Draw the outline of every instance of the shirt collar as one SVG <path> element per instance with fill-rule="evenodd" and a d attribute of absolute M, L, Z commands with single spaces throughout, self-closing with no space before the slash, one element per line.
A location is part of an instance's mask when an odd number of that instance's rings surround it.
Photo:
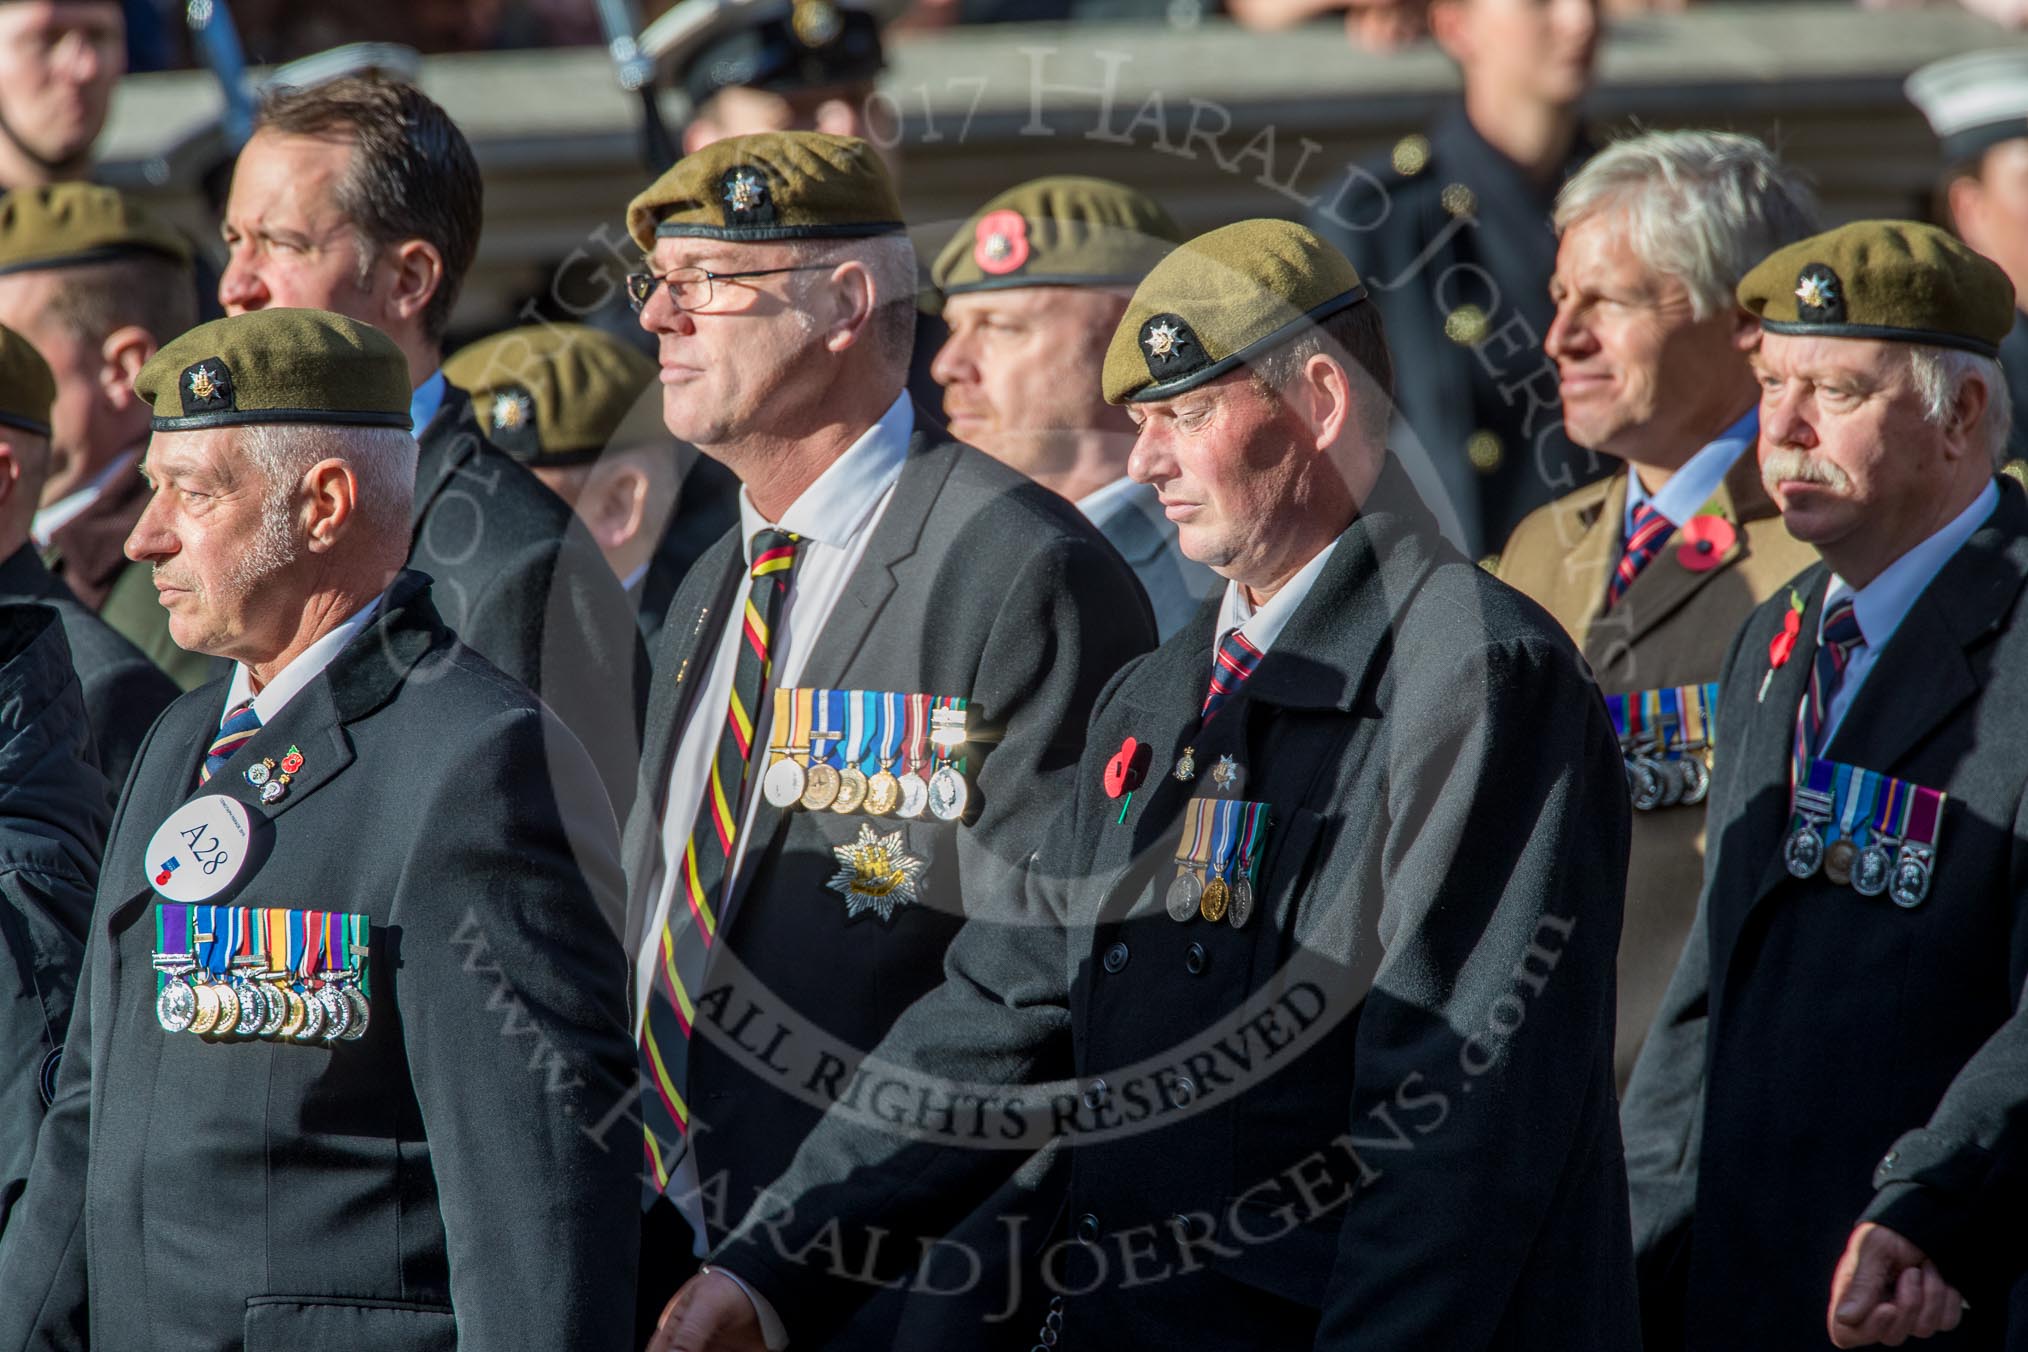
<path fill-rule="evenodd" d="M 262 725 L 270 723 L 279 715 L 286 704 L 311 683 L 367 624 L 378 608 L 379 600 L 377 596 L 346 620 L 307 647 L 270 680 L 257 695 L 253 693 L 245 664 L 235 664 L 224 707 L 226 715 L 251 698 Z"/>
<path fill-rule="evenodd" d="M 1940 570 L 1996 509 L 1999 497 L 1997 485 L 1989 480 L 1974 502 L 1942 528 L 1895 560 L 1865 587 L 1855 589 L 1834 573 L 1826 589 L 1824 611 L 1842 595 L 1851 595 L 1864 646 L 1877 652 L 1892 636 L 1912 606 Z"/>
<path fill-rule="evenodd" d="M 1144 487 L 1128 476 L 1123 476 L 1076 501 L 1075 506 L 1093 524 L 1100 524 L 1131 503 L 1136 493 Z"/>
<path fill-rule="evenodd" d="M 751 542 L 758 531 L 771 526 L 820 544 L 843 546 L 861 530 L 899 474 L 914 430 L 912 401 L 905 390 L 874 425 L 853 442 L 783 513 L 780 522 L 768 522 L 755 507 L 744 484 L 739 493 L 743 552 L 750 558 Z"/>
<path fill-rule="evenodd" d="M 1329 561 L 1338 541 L 1334 539 L 1265 603 L 1256 608 L 1248 599 L 1244 588 L 1237 581 L 1229 581 L 1221 605 L 1217 631 L 1220 643 L 1227 632 L 1237 628 L 1256 650 L 1265 654 L 1306 597 Z"/>
<path fill-rule="evenodd" d="M 1623 525 L 1626 539 L 1632 537 L 1634 510 L 1643 503 L 1648 503 L 1674 526 L 1681 527 L 1716 494 L 1739 457 L 1754 446 L 1758 437 L 1758 405 L 1695 453 L 1654 495 L 1647 494 L 1631 464 L 1628 468 L 1628 489 Z"/>
<path fill-rule="evenodd" d="M 445 374 L 440 369 L 413 390 L 410 408 L 412 435 L 419 436 L 440 409 L 444 401 L 448 384 Z"/>
<path fill-rule="evenodd" d="M 133 471 L 141 458 L 142 448 L 136 447 L 117 457 L 84 486 L 75 490 L 53 504 L 36 512 L 32 520 L 31 534 L 38 548 L 47 548 L 54 533 L 84 514 L 101 496 L 118 474 Z"/>

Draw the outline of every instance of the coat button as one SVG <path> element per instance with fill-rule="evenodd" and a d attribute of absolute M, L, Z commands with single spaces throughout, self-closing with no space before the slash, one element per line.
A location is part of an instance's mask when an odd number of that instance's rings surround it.
<path fill-rule="evenodd" d="M 1175 1082 L 1172 1088 L 1172 1097 L 1179 1108 L 1186 1105 L 1193 1101 L 1198 1088 L 1190 1077 L 1179 1077 Z"/>
<path fill-rule="evenodd" d="M 1095 1111 L 1109 1099 L 1109 1086 L 1103 1078 L 1097 1078 L 1089 1085 L 1083 1096 L 1084 1105 L 1089 1109 Z"/>
<path fill-rule="evenodd" d="M 1186 951 L 1185 964 L 1187 972 L 1193 976 L 1202 974 L 1208 966 L 1208 954 L 1201 942 L 1191 942 Z"/>
<path fill-rule="evenodd" d="M 1171 1223 L 1179 1238 L 1186 1241 L 1200 1238 L 1205 1231 L 1204 1223 L 1201 1217 L 1185 1213 L 1179 1213 L 1172 1217 Z"/>
<path fill-rule="evenodd" d="M 1107 949 L 1103 958 L 1103 967 L 1108 974 L 1119 974 L 1127 964 L 1130 956 L 1128 946 L 1122 942 L 1116 942 Z"/>
<path fill-rule="evenodd" d="M 1095 1214 L 1086 1213 L 1079 1219 L 1076 1229 L 1076 1236 L 1079 1242 L 1086 1245 L 1092 1245 L 1097 1242 L 1100 1231 L 1099 1221 Z"/>

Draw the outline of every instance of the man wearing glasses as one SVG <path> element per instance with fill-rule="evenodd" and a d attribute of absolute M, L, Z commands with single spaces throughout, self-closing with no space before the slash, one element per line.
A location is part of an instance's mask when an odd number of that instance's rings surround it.
<path fill-rule="evenodd" d="M 740 477 L 740 525 L 701 558 L 673 600 L 659 638 L 640 790 L 625 837 L 635 1030 L 642 1050 L 643 1340 L 710 1246 L 721 1241 L 855 1077 L 848 1069 L 916 997 L 940 982 L 942 953 L 974 904 L 1011 885 L 1075 768 L 1089 706 L 1116 669 L 1155 644 L 1152 614 L 1129 568 L 1070 504 L 978 451 L 928 432 L 904 389 L 913 335 L 916 264 L 889 175 L 867 142 L 806 131 L 730 138 L 688 155 L 629 206 L 628 229 L 649 259 L 629 286 L 658 351 L 666 426 Z M 963 1274 L 879 1292 L 836 1337 L 839 1345 L 934 1348 L 968 1339 L 1005 1300 L 1004 1284 L 966 1283 Z M 1021 1260 L 999 1216 L 1019 1203 L 1000 1198 L 950 1237 L 995 1266 Z M 755 1308 L 765 1331 L 782 1340 L 771 1311 Z M 610 1126 L 617 1149 L 634 1122 Z"/>

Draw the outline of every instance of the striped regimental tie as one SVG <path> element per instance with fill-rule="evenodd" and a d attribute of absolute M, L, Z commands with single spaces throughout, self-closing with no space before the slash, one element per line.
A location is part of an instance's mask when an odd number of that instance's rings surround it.
<path fill-rule="evenodd" d="M 1609 579 L 1605 605 L 1608 610 L 1614 606 L 1639 574 L 1662 551 L 1675 529 L 1673 524 L 1646 501 L 1635 507 L 1633 514 L 1633 529 L 1626 541 L 1622 555 Z"/>
<path fill-rule="evenodd" d="M 259 731 L 261 722 L 251 699 L 228 713 L 209 747 L 199 774 L 199 786 L 204 785 L 223 767 L 235 752 Z"/>
<path fill-rule="evenodd" d="M 1824 613 L 1819 644 L 1812 666 L 1800 731 L 1802 738 L 1800 763 L 1804 766 L 1822 754 L 1829 709 L 1837 693 L 1854 649 L 1865 641 L 1857 618 L 1852 596 L 1847 594 L 1831 604 Z"/>
<path fill-rule="evenodd" d="M 665 1191 L 685 1148 L 690 1113 L 684 1098 L 688 1046 L 694 1015 L 693 993 L 699 989 L 717 929 L 717 912 L 733 857 L 754 739 L 754 717 L 769 679 L 771 635 L 790 591 L 800 537 L 773 529 L 756 532 L 733 684 L 708 783 L 682 859 L 676 893 L 684 905 L 672 904 L 659 938 L 659 962 L 638 1047 L 647 1088 L 642 1097 L 645 1133 L 644 1209 Z"/>
<path fill-rule="evenodd" d="M 1262 653 L 1235 628 L 1225 635 L 1215 652 L 1211 680 L 1201 713 L 1201 721 L 1208 722 L 1221 707 L 1251 674 L 1261 659 Z"/>

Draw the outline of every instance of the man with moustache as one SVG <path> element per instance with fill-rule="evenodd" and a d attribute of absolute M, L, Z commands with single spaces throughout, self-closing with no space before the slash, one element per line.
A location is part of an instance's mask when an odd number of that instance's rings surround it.
<path fill-rule="evenodd" d="M 1917 1190 L 1874 1186 L 1921 1178 L 1932 1155 L 1891 1148 L 1937 1114 L 1951 1130 L 2018 1098 L 2019 1087 L 1980 1073 L 1985 1050 L 2019 1012 L 2028 977 L 2027 920 L 2016 867 L 2028 834 L 2028 772 L 2015 727 L 2028 700 L 2028 625 L 2019 622 L 2028 568 L 2028 497 L 1996 468 L 2004 461 L 2010 409 L 1996 353 L 2013 322 L 2012 290 L 2000 269 L 1938 228 L 1903 221 L 1858 222 L 1777 250 L 1740 282 L 1739 302 L 1760 320 L 1761 475 L 1792 533 L 1823 559 L 1749 616 L 1725 662 L 1710 804 L 1712 852 L 1694 931 L 1636 1067 L 1623 1111 L 1649 1349 L 1808 1349 L 1884 1327 L 1967 1349 L 2018 1347 L 2024 1334 L 1992 1254 L 1964 1246 Z M 1860 1215 L 1876 1225 L 1853 1238 L 1852 1264 L 1891 1272 L 1889 1303 L 1825 1310 L 1826 1285 Z"/>
<path fill-rule="evenodd" d="M 369 326 L 325 311 L 282 309 L 212 321 L 161 349 L 135 382 L 156 419 L 143 470 L 155 490 L 127 547 L 155 566 L 175 635 L 186 647 L 233 661 L 232 675 L 185 695 L 159 719 L 127 785 L 106 847 L 76 1010 L 27 1187 L 0 1248 L 0 1347 L 125 1347 L 624 1348 L 634 1270 L 631 1161 L 589 1140 L 580 1125 L 616 1109 L 630 1074 L 619 949 L 607 917 L 620 886 L 615 826 L 589 757 L 532 693 L 459 643 L 432 606 L 428 579 L 407 570 L 414 452 L 407 354 Z"/>
<path fill-rule="evenodd" d="M 1107 180 L 1067 176 L 1035 180 L 998 195 L 959 228 L 931 268 L 949 335 L 932 364 L 952 433 L 1075 503 L 1127 560 L 1147 593 L 1164 640 L 1183 625 L 1215 588 L 1216 576 L 1180 553 L 1175 524 L 1166 518 L 1152 488 L 1126 474 L 1133 424 L 1104 401 L 1098 380 L 1104 352 L 1135 285 L 1182 237 L 1164 209 L 1141 193 Z"/>
<path fill-rule="evenodd" d="M 792 1347 L 811 1341 L 867 1287 L 827 1278 L 827 1259 L 877 1281 L 868 1232 L 937 1232 L 1042 1147 L 1068 1155 L 1064 1217 L 1035 1277 L 1058 1293 L 1031 1347 L 1625 1352 L 1638 1338 L 1611 1067 L 1611 1002 L 1628 817 L 1611 730 L 1573 647 L 1551 619 L 1447 545 L 1387 446 L 1392 366 L 1378 313 L 1349 262 L 1301 225 L 1256 219 L 1211 232 L 1172 252 L 1139 287 L 1106 353 L 1103 391 L 1139 425 L 1131 471 L 1169 503 L 1186 550 L 1228 579 L 1226 594 L 1157 651 L 1130 664 L 1102 695 L 1078 772 L 1022 880 L 952 944 L 943 983 L 906 1014 L 874 1055 L 935 1091 L 1023 1098 L 1035 1130 L 1003 1144 L 909 1133 L 841 1104 L 684 1297 L 654 1352 L 759 1346 L 743 1283 L 784 1314 Z"/>
<path fill-rule="evenodd" d="M 196 322 L 197 298 L 189 245 L 181 234 L 124 194 L 100 185 L 74 182 L 16 190 L 0 200 L 0 321 L 32 341 L 54 372 L 57 394 L 50 411 L 50 461 L 31 531 L 42 560 L 58 580 L 180 686 L 191 689 L 209 679 L 210 659 L 183 651 L 172 641 L 147 568 L 126 558 L 122 546 L 144 506 L 147 490 L 136 469 L 148 435 L 149 409 L 133 392 L 131 381 L 157 349 Z"/>
<path fill-rule="evenodd" d="M 675 598 L 659 639 L 639 797 L 624 840 L 644 1137 L 642 1340 L 662 1321 L 666 1303 L 823 1117 L 828 1100 L 779 1073 L 777 1056 L 859 1055 L 939 976 L 944 951 L 976 907 L 1001 894 L 1035 846 L 1074 769 L 1091 700 L 1124 662 L 1153 646 L 1153 619 L 1129 568 L 1071 504 L 989 457 L 919 426 L 904 384 L 914 332 L 915 262 L 891 179 L 869 143 L 810 131 L 724 139 L 687 156 L 629 205 L 627 228 L 648 259 L 628 285 L 658 346 L 666 427 L 740 476 L 740 524 L 699 560 Z M 974 1288 L 949 1296 L 888 1290 L 830 1333 L 844 1346 L 945 1348 L 975 1328 L 995 1293 Z M 962 1239 L 996 1269 L 1020 1254 L 991 1207 Z M 603 1124 L 617 1144 L 632 1123 Z"/>
<path fill-rule="evenodd" d="M 1431 35 L 1462 72 L 1463 101 L 1425 131 L 1402 139 L 1384 162 L 1359 169 L 1345 192 L 1318 208 L 1312 224 L 1358 265 L 1384 315 L 1402 370 L 1416 373 L 1399 391 L 1397 446 L 1447 530 L 1474 556 L 1496 549 L 1528 512 L 1601 473 L 1603 467 L 1567 440 L 1557 406 L 1557 373 L 1541 348 L 1554 315 L 1546 290 L 1558 253 L 1551 216 L 1557 189 L 1592 152 L 1579 121 L 1601 34 L 1597 0 L 1436 0 L 1427 7 Z"/>
<path fill-rule="evenodd" d="M 311 87 L 275 89 L 266 97 L 235 167 L 221 230 L 228 254 L 218 297 L 228 316 L 277 307 L 324 308 L 375 325 L 399 345 L 409 360 L 412 429 L 419 444 L 410 565 L 432 577 L 437 606 L 458 636 L 502 670 L 537 692 L 590 751 L 618 815 L 623 817 L 631 800 L 647 674 L 645 654 L 617 581 L 567 506 L 486 437 L 469 398 L 441 373 L 442 342 L 462 282 L 476 255 L 481 221 L 481 178 L 468 142 L 442 108 L 409 84 L 373 77 L 350 77 Z"/>
<path fill-rule="evenodd" d="M 1580 644 L 1621 728 L 1636 812 L 1618 979 L 1616 1078 L 1624 1085 L 1689 931 L 1703 874 L 1703 792 L 1708 785 L 1709 719 L 1725 645 L 1748 613 L 1817 557 L 1788 533 L 1759 483 L 1757 389 L 1747 358 L 1759 326 L 1739 311 L 1732 292 L 1747 269 L 1776 248 L 1814 232 L 1814 206 L 1807 191 L 1761 142 L 1741 134 L 1688 131 L 1647 133 L 1604 149 L 1566 184 L 1558 199 L 1559 250 L 1547 351 L 1559 368 L 1564 423 L 1573 443 L 1625 463 L 1625 470 L 1560 498 L 1526 518 L 1499 555 L 1497 575 L 1547 607 Z"/>
<path fill-rule="evenodd" d="M 56 399 L 55 382 L 47 364 L 23 337 L 0 325 L 0 604 L 39 603 L 59 613 L 89 722 L 87 753 L 117 793 L 154 718 L 179 694 L 174 684 L 53 577 L 36 557 L 30 538 L 30 523 L 52 456 L 50 409 Z"/>

